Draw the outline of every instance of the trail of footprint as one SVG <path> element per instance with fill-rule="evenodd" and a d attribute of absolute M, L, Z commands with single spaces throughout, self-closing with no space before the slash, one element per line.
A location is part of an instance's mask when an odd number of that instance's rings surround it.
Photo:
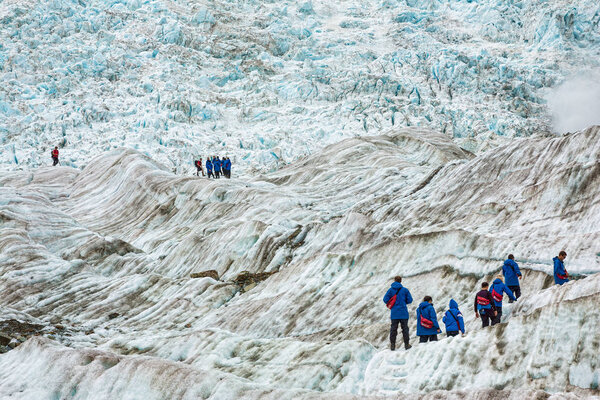
<path fill-rule="evenodd" d="M 408 373 L 406 365 L 406 359 L 404 354 L 396 354 L 393 356 L 386 360 L 386 362 L 381 379 L 382 387 L 381 385 L 380 394 L 392 394 L 401 391 Z"/>

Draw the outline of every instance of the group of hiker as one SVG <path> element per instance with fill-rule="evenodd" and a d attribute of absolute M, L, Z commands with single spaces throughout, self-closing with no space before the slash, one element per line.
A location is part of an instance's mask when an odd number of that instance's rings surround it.
<path fill-rule="evenodd" d="M 208 156 L 206 162 L 206 169 L 208 177 L 218 179 L 221 175 L 228 179 L 231 178 L 231 168 L 232 164 L 229 157 L 223 157 L 222 159 L 218 156 Z M 53 161 L 53 166 L 59 165 L 59 153 L 58 146 L 56 146 L 51 152 L 51 157 Z M 205 177 L 202 158 L 193 162 L 197 169 L 197 176 L 201 174 Z"/>
<path fill-rule="evenodd" d="M 510 303 L 517 301 L 521 294 L 519 279 L 523 279 L 519 267 L 512 254 L 509 254 L 502 267 L 502 275 L 498 275 L 491 285 L 487 282 L 481 283 L 481 289 L 476 295 L 474 301 L 475 318 L 481 318 L 482 327 L 492 326 L 501 322 L 503 296 L 507 295 Z M 391 311 L 390 348 L 393 352 L 396 347 L 396 341 L 399 325 L 402 332 L 404 346 L 407 350 L 412 347 L 409 342 L 409 329 L 408 324 L 409 314 L 407 306 L 414 301 L 409 290 L 402 285 L 402 277 L 396 276 L 391 286 L 383 297 L 383 301 Z M 431 296 L 425 296 L 416 311 L 417 325 L 417 335 L 421 343 L 438 340 L 437 335 L 442 332 L 438 320 Z M 442 318 L 447 336 L 456 336 L 460 333 L 465 334 L 464 319 L 456 301 L 452 298 L 449 303 L 449 307 Z M 564 266 L 564 260 L 567 255 L 565 251 L 561 251 L 558 256 L 553 258 L 555 283 L 561 285 L 569 281 L 569 276 Z"/>
<path fill-rule="evenodd" d="M 227 157 L 223 157 L 222 159 L 218 156 L 208 156 L 206 162 L 206 171 L 209 178 L 219 179 L 221 175 L 228 179 L 231 178 L 231 160 Z M 197 169 L 197 176 L 200 176 L 200 172 L 204 177 L 205 175 L 203 168 L 203 162 L 201 157 L 199 160 L 195 160 L 194 163 Z"/>

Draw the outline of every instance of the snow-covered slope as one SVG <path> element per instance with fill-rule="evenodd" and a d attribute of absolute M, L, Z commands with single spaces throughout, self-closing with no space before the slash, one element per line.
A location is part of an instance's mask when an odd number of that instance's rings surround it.
<path fill-rule="evenodd" d="M 572 73 L 597 67 L 600 53 L 600 6 L 596 0 L 442 1 L 395 0 L 322 2 L 300 1 L 113 0 L 5 0 L 0 3 L 0 168 L 5 169 L 26 169 L 50 163 L 50 146 L 61 144 L 63 165 L 85 167 L 93 157 L 116 147 L 131 147 L 164 163 L 171 171 L 190 171 L 194 157 L 228 153 L 234 160 L 234 173 L 270 170 L 346 138 L 378 134 L 393 127 L 417 126 L 445 133 L 466 149 L 477 152 L 505 142 L 501 139 L 550 131 L 543 90 L 557 85 Z"/>
<path fill-rule="evenodd" d="M 40 326 L 40 334 L 0 358 L 0 396 L 19 398 L 121 398 L 326 398 L 407 394 L 455 398 L 524 397 L 570 392 L 565 398 L 597 394 L 600 370 L 597 303 L 600 296 L 600 192 L 600 127 L 595 128 L 558 138 L 522 138 L 477 156 L 463 150 L 445 135 L 419 129 L 393 130 L 379 136 L 348 139 L 272 173 L 250 179 L 214 180 L 177 176 L 155 161 L 131 149 L 115 149 L 93 160 L 84 170 L 62 167 L 1 173 L 0 178 L 0 291 L 6 316 Z M 387 351 L 388 312 L 380 300 L 395 274 L 402 274 L 417 303 L 424 295 L 432 295 L 439 315 L 452 297 L 459 303 L 467 322 L 468 335 L 412 348 L 408 353 Z M 514 253 L 524 272 L 522 300 L 505 308 L 504 324 L 482 331 L 472 312 L 472 296 L 482 280 L 496 275 L 507 252 Z M 568 251 L 567 269 L 586 278 L 558 287 L 552 286 L 551 259 L 561 249 Z M 410 324 L 414 342 L 414 317 Z"/>

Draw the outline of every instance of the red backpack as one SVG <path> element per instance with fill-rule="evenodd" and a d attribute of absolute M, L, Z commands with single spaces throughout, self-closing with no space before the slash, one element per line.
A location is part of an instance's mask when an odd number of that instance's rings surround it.
<path fill-rule="evenodd" d="M 492 297 L 495 301 L 500 302 L 503 300 L 503 295 L 497 292 L 493 286 L 491 291 Z"/>
<path fill-rule="evenodd" d="M 388 309 L 392 309 L 395 303 L 397 298 L 397 294 L 398 294 L 400 289 L 402 289 L 402 287 L 400 287 L 397 291 L 395 295 L 390 298 L 386 304 L 386 305 Z"/>
<path fill-rule="evenodd" d="M 477 304 L 484 306 L 486 306 L 490 304 L 490 303 L 489 299 L 484 297 L 478 296 L 477 297 Z"/>
<path fill-rule="evenodd" d="M 421 324 L 424 328 L 429 329 L 433 327 L 433 322 L 430 320 L 424 317 L 422 316 L 424 315 L 420 315 L 420 322 Z"/>
<path fill-rule="evenodd" d="M 565 274 L 563 275 L 557 273 L 557 277 L 562 280 L 564 280 L 568 279 L 569 275 L 565 267 Z"/>

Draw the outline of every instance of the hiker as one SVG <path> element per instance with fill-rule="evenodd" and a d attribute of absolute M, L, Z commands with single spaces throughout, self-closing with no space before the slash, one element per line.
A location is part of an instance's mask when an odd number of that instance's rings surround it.
<path fill-rule="evenodd" d="M 502 270 L 505 282 L 508 287 L 513 293 L 515 298 L 518 299 L 521 294 L 519 281 L 522 277 L 518 264 L 514 260 L 514 255 L 509 254 L 507 260 L 505 260 Z M 509 303 L 511 303 L 514 301 L 510 298 Z"/>
<path fill-rule="evenodd" d="M 553 258 L 554 264 L 554 276 L 555 284 L 562 285 L 569 281 L 569 275 L 564 265 L 564 261 L 567 255 L 566 251 L 560 251 L 559 255 Z"/>
<path fill-rule="evenodd" d="M 228 156 L 224 159 L 223 166 L 223 171 L 226 178 L 229 179 L 231 178 L 231 162 Z"/>
<path fill-rule="evenodd" d="M 56 166 L 59 162 L 59 151 L 57 146 L 55 146 L 51 153 L 51 156 L 53 160 L 53 166 Z"/>
<path fill-rule="evenodd" d="M 441 332 L 437 319 L 435 310 L 433 306 L 432 297 L 428 296 L 425 296 L 422 302 L 417 309 L 417 334 L 420 338 L 420 343 L 424 343 L 428 341 L 438 341 L 437 334 Z"/>
<path fill-rule="evenodd" d="M 219 172 L 219 176 L 223 176 L 223 160 L 221 160 L 217 155 L 217 160 Z"/>
<path fill-rule="evenodd" d="M 409 343 L 409 334 L 408 321 L 409 315 L 407 307 L 413 300 L 410 291 L 401 284 L 402 280 L 402 276 L 396 276 L 391 286 L 387 291 L 383 298 L 383 302 L 391 309 L 390 317 L 391 321 L 390 334 L 390 348 L 393 352 L 395 349 L 398 326 L 400 324 L 402 332 L 405 350 L 407 350 L 412 347 Z"/>
<path fill-rule="evenodd" d="M 213 156 L 212 165 L 213 163 L 213 168 L 215 172 L 215 176 L 214 174 L 215 179 L 219 179 L 219 174 L 221 171 L 221 167 L 219 164 L 218 158 Z"/>
<path fill-rule="evenodd" d="M 464 335 L 465 331 L 463 315 L 458 308 L 458 305 L 455 300 L 451 299 L 449 303 L 449 308 L 444 315 L 443 320 L 446 329 L 446 333 L 448 337 L 453 336 L 457 336 L 460 331 Z"/>
<path fill-rule="evenodd" d="M 474 309 L 476 318 L 479 318 L 481 315 L 482 323 L 482 327 L 486 327 L 489 326 L 490 320 L 494 318 L 496 313 L 496 308 L 494 300 L 491 294 L 488 290 L 489 285 L 488 282 L 483 282 L 481 286 L 481 290 L 476 294 L 474 305 Z"/>
<path fill-rule="evenodd" d="M 208 178 L 210 178 L 212 175 L 213 179 L 215 177 L 213 173 L 213 165 L 210 157 L 207 157 L 206 166 Z"/>
<path fill-rule="evenodd" d="M 204 176 L 205 176 L 203 168 L 203 165 L 202 158 L 198 159 L 200 160 L 195 160 L 195 162 L 194 162 L 197 169 L 197 175 L 198 177 L 200 172 L 201 172 L 203 177 Z"/>
<path fill-rule="evenodd" d="M 494 301 L 496 310 L 496 314 L 491 323 L 492 326 L 496 324 L 500 323 L 502 314 L 502 307 L 503 293 L 506 293 L 511 300 L 516 301 L 516 299 L 511 290 L 503 283 L 500 274 L 493 282 L 489 290 L 491 294 Z"/>

